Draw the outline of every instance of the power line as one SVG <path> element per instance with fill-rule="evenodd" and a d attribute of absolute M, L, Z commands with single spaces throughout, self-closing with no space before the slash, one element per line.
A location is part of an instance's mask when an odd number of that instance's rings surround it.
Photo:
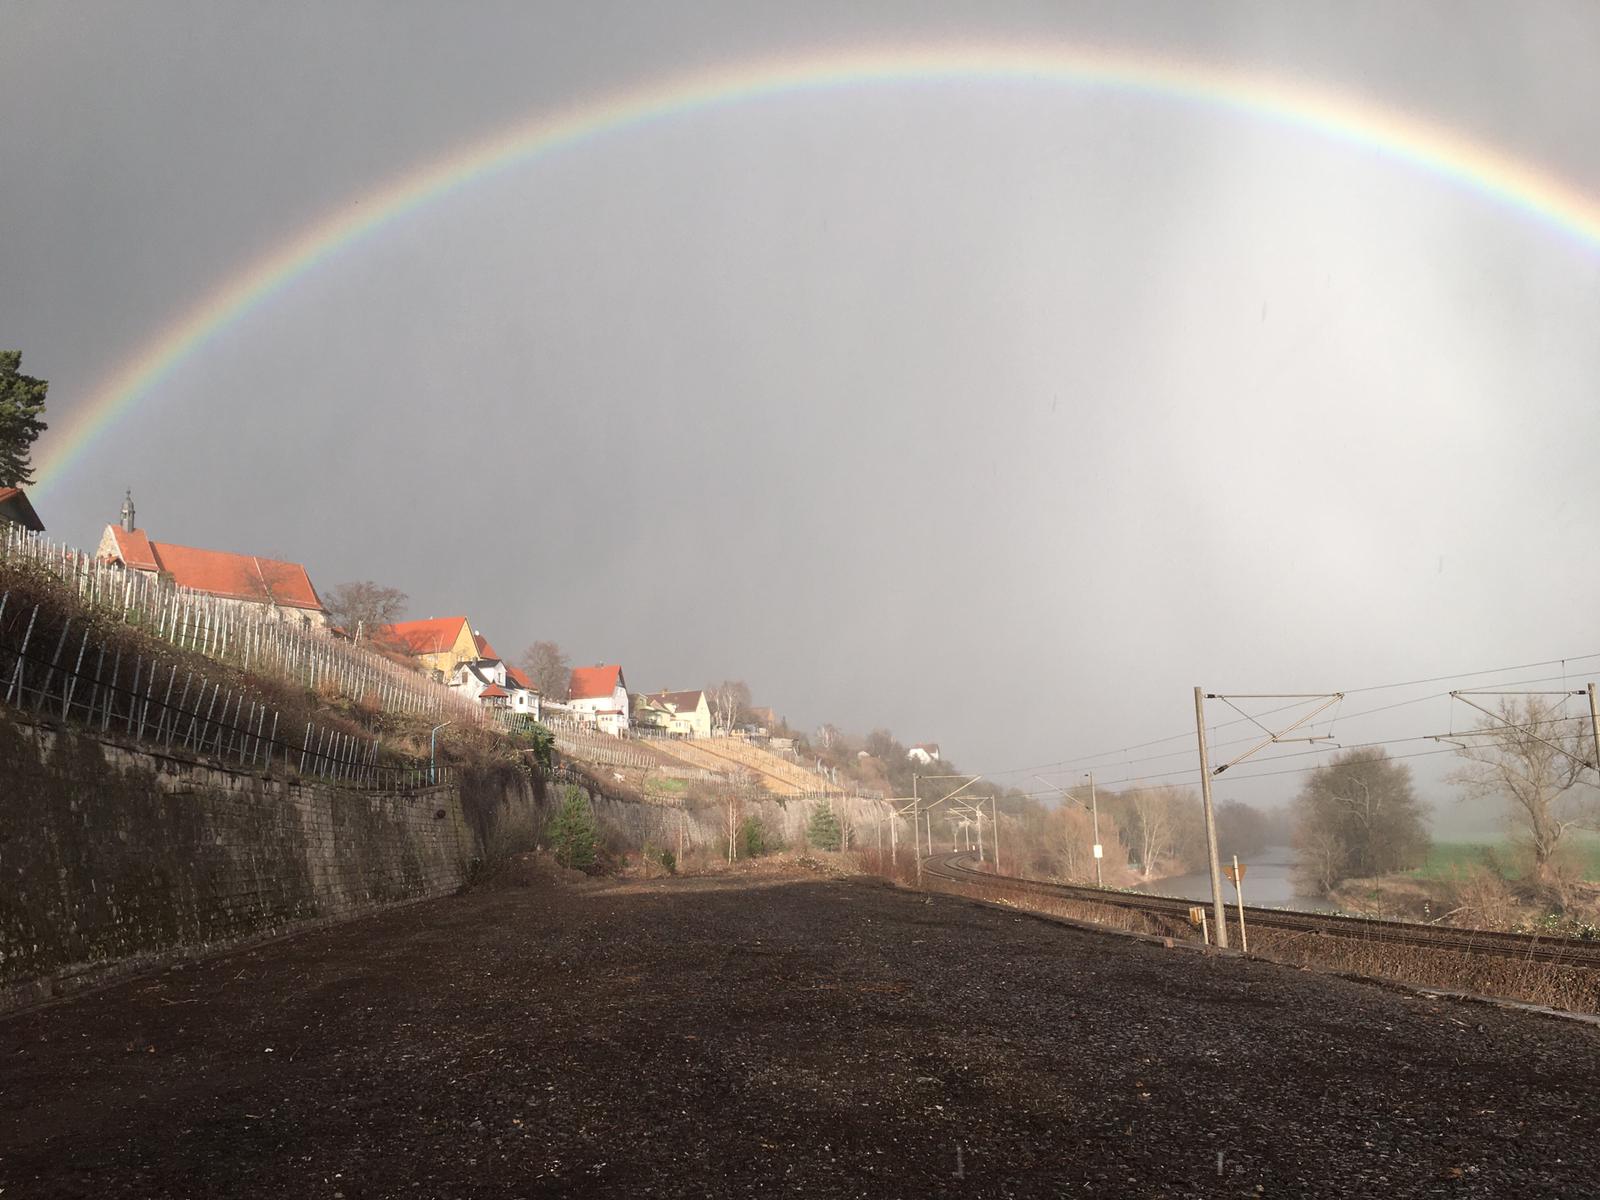
<path fill-rule="evenodd" d="M 1348 724 L 1369 716 L 1450 697 L 1451 692 L 1436 692 L 1346 714 L 1335 713 L 1328 726 L 1330 732 L 1342 720 Z M 1186 746 L 1175 750 L 1132 758 L 1119 758 L 1113 763 L 1101 764 L 1110 767 L 1130 767 L 1137 764 L 1149 763 L 1193 754 L 1192 748 Z M 1213 748 L 1217 749 L 1244 744 L 1251 741 L 1252 737 L 1242 737 L 1213 743 Z M 1509 681 L 1505 681 L 1511 684 L 1527 684 L 1554 681 L 1562 676 L 1545 676 Z M 1234 725 L 1242 723 L 1236 720 L 1225 724 Z M 1368 692 L 1376 689 L 1361 689 Z"/>
<path fill-rule="evenodd" d="M 1401 737 L 1298 751 L 1273 757 L 1265 762 L 1283 762 L 1291 759 L 1328 754 L 1343 751 L 1385 747 L 1435 739 L 1439 735 L 1411 735 Z M 1142 773 L 1117 780 L 1100 780 L 1101 786 L 1115 786 L 1123 784 L 1139 785 L 1150 781 L 1188 777 L 1195 772 L 1194 766 L 1164 772 Z M 1247 771 L 1230 773 L 1225 783 L 1290 774 L 1301 774 L 1320 769 L 1321 763 L 1272 771 Z M 1394 760 L 1460 752 L 1455 748 L 1441 748 L 1437 750 L 1390 756 Z M 1546 723 L 1588 721 L 1587 714 L 1556 718 Z M 1512 747 L 1513 741 L 1479 743 L 1484 748 Z M 1051 793 L 1023 793 L 1031 798 Z"/>
<path fill-rule="evenodd" d="M 1129 752 L 1180 740 L 1188 741 L 1194 737 L 1192 729 L 1181 733 L 1152 739 L 1111 750 L 1046 763 L 987 772 L 984 777 L 992 779 L 1030 772 L 1055 770 L 1092 763 L 1096 760 L 1117 759 L 1115 765 L 1128 765 L 1171 757 L 1188 752 L 1186 748 L 1130 760 L 1120 757 Z M 1600 652 L 1588 654 L 1361 687 L 1343 690 L 1346 696 L 1498 674 L 1556 665 L 1563 667 L 1563 676 L 1550 676 L 1510 682 L 1521 683 L 1545 682 L 1557 678 L 1566 678 L 1565 668 L 1569 665 L 1600 658 Z M 1346 720 L 1447 696 L 1448 692 L 1433 694 L 1342 716 Z M 1223 729 L 1246 723 L 1250 719 L 1242 717 L 1215 725 L 1212 729 Z M 1299 706 L 1291 703 L 1256 715 L 1267 716 Z M 1241 743 L 1248 738 L 1216 743 L 1217 747 Z"/>

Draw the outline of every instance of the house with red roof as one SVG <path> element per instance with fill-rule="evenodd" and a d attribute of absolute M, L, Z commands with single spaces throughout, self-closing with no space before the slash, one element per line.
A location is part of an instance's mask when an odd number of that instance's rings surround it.
<path fill-rule="evenodd" d="M 479 657 L 478 639 L 465 615 L 394 623 L 376 628 L 369 633 L 372 641 L 385 648 L 413 658 L 424 668 L 444 680 L 452 678 L 461 662 L 475 662 Z"/>
<path fill-rule="evenodd" d="M 474 656 L 458 661 L 448 681 L 450 686 L 460 690 L 485 706 L 529 716 L 536 721 L 540 718 L 539 694 L 523 672 L 507 664 L 480 631 L 471 631 Z"/>
<path fill-rule="evenodd" d="M 634 724 L 655 729 L 670 736 L 709 738 L 712 732 L 712 717 L 709 702 L 703 690 L 686 691 L 665 691 L 637 696 L 633 700 L 632 717 Z"/>
<path fill-rule="evenodd" d="M 631 727 L 629 697 L 621 665 L 612 664 L 573 668 L 569 683 L 567 707 L 574 718 L 615 736 L 625 736 Z"/>
<path fill-rule="evenodd" d="M 505 666 L 506 682 L 505 686 L 509 693 L 509 710 L 514 713 L 524 713 L 536 721 L 541 719 L 542 698 L 537 688 L 523 671 L 515 667 Z"/>
<path fill-rule="evenodd" d="M 43 532 L 45 528 L 24 491 L 17 487 L 0 487 L 0 522 L 15 524 L 34 532 Z"/>
<path fill-rule="evenodd" d="M 136 524 L 131 492 L 123 504 L 121 525 L 107 525 L 96 552 L 99 558 L 131 570 L 160 576 L 185 589 L 203 593 L 234 604 L 257 606 L 283 619 L 296 619 L 327 626 L 329 617 L 303 565 L 252 555 L 210 550 L 152 541 Z"/>

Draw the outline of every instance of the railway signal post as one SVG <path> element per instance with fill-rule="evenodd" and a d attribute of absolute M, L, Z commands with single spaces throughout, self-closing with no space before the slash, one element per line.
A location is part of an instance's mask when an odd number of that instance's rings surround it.
<path fill-rule="evenodd" d="M 1224 868 L 1228 875 L 1229 880 L 1235 885 L 1239 916 L 1241 951 L 1248 953 L 1248 944 L 1245 923 L 1245 908 L 1242 897 L 1242 881 L 1244 877 L 1246 868 L 1240 865 L 1236 855 L 1233 855 L 1231 868 Z"/>

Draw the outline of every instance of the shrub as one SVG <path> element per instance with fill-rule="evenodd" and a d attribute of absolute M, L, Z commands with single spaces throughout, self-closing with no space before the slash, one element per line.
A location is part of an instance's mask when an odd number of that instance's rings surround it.
<path fill-rule="evenodd" d="M 647 875 L 657 868 L 669 875 L 676 873 L 677 861 L 673 851 L 647 841 L 642 848 L 642 857 Z"/>
<path fill-rule="evenodd" d="M 738 843 L 742 857 L 753 858 L 768 853 L 774 848 L 769 840 L 766 826 L 757 816 L 747 816 L 741 824 L 738 833 Z"/>
<path fill-rule="evenodd" d="M 564 799 L 562 807 L 550 825 L 549 834 L 557 862 L 564 867 L 592 873 L 596 865 L 599 839 L 597 827 L 587 795 L 581 788 L 570 785 L 564 789 Z"/>
<path fill-rule="evenodd" d="M 1518 907 L 1510 886 L 1499 872 L 1486 866 L 1473 866 L 1461 872 L 1447 884 L 1446 902 L 1450 907 L 1450 918 L 1454 924 L 1491 929 L 1507 929 L 1516 918 Z"/>
<path fill-rule="evenodd" d="M 841 847 L 842 839 L 840 825 L 829 803 L 820 803 L 813 813 L 807 828 L 807 840 L 815 848 L 827 851 L 837 851 Z"/>
<path fill-rule="evenodd" d="M 554 732 L 542 724 L 532 722 L 510 732 L 510 736 L 520 749 L 532 751 L 532 757 L 540 770 L 548 774 L 552 768 L 552 754 L 554 747 Z"/>

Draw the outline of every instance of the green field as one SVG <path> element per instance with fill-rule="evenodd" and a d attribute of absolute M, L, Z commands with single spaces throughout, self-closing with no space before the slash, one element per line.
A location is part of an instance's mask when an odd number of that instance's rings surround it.
<path fill-rule="evenodd" d="M 1428 857 L 1422 866 L 1408 873 L 1419 878 L 1449 878 L 1485 863 L 1485 851 L 1493 851 L 1501 869 L 1513 876 L 1521 873 L 1524 854 L 1507 838 L 1487 838 L 1481 841 L 1437 841 L 1432 844 Z M 1583 878 L 1600 881 L 1600 833 L 1576 831 L 1568 834 L 1562 841 L 1562 853 L 1576 857 L 1583 866 Z"/>

